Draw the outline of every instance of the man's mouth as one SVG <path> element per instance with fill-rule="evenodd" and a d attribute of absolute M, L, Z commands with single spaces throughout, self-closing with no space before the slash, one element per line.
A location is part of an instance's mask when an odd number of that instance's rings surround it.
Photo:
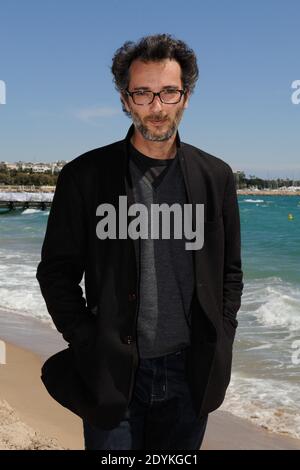
<path fill-rule="evenodd" d="M 166 119 L 162 119 L 158 120 L 150 120 L 150 122 L 154 125 L 161 125 L 165 123 L 166 121 Z"/>

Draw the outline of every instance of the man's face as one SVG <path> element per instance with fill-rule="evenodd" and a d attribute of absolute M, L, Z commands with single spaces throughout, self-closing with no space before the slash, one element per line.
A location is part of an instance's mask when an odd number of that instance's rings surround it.
<path fill-rule="evenodd" d="M 181 101 L 176 104 L 163 104 L 157 95 L 151 104 L 147 105 L 136 105 L 130 96 L 123 96 L 123 100 L 127 111 L 131 113 L 132 120 L 135 126 L 140 132 L 145 139 L 153 141 L 166 141 L 176 133 L 178 127 L 184 111 L 188 104 L 189 95 L 187 94 L 182 96 Z M 165 59 L 158 62 L 149 62 L 145 63 L 140 60 L 133 61 L 129 69 L 130 77 L 128 89 L 130 92 L 137 91 L 142 87 L 154 92 L 159 92 L 165 87 L 170 87 L 178 89 L 182 89 L 181 70 L 179 63 L 175 60 Z"/>

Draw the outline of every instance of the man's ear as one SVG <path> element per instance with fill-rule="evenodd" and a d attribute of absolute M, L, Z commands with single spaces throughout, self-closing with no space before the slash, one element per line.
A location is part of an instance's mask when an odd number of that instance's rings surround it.
<path fill-rule="evenodd" d="M 190 92 L 188 90 L 184 96 L 184 106 L 182 107 L 187 108 L 188 108 L 189 100 L 190 96 Z"/>

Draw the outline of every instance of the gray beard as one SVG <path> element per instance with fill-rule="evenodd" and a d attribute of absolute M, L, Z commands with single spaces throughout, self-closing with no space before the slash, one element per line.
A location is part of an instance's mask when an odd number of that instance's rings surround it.
<path fill-rule="evenodd" d="M 166 132 L 160 135 L 158 135 L 152 134 L 150 130 L 139 121 L 139 122 L 134 121 L 134 123 L 142 135 L 146 140 L 153 141 L 165 141 L 171 138 L 177 130 L 177 127 L 174 125 Z"/>
<path fill-rule="evenodd" d="M 143 124 L 139 117 L 135 114 L 131 112 L 131 116 L 134 124 L 136 127 L 140 132 L 145 139 L 151 141 L 165 141 L 171 138 L 177 131 L 177 129 L 183 113 L 183 109 L 176 114 L 174 121 L 175 121 L 173 125 L 164 133 L 160 135 L 153 134 L 146 125 Z"/>

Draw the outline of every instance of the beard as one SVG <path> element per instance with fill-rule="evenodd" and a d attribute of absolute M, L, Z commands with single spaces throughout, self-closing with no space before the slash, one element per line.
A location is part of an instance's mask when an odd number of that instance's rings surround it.
<path fill-rule="evenodd" d="M 139 115 L 131 109 L 131 117 L 135 126 L 146 140 L 155 141 L 165 141 L 169 139 L 176 133 L 184 111 L 183 107 L 176 112 L 174 119 L 170 121 L 166 116 L 162 116 L 161 114 L 151 115 L 145 118 L 143 122 Z M 150 129 L 147 125 L 147 121 L 152 120 L 162 120 L 167 119 L 163 126 L 167 125 L 167 129 L 162 131 L 158 127 L 156 131 Z"/>

